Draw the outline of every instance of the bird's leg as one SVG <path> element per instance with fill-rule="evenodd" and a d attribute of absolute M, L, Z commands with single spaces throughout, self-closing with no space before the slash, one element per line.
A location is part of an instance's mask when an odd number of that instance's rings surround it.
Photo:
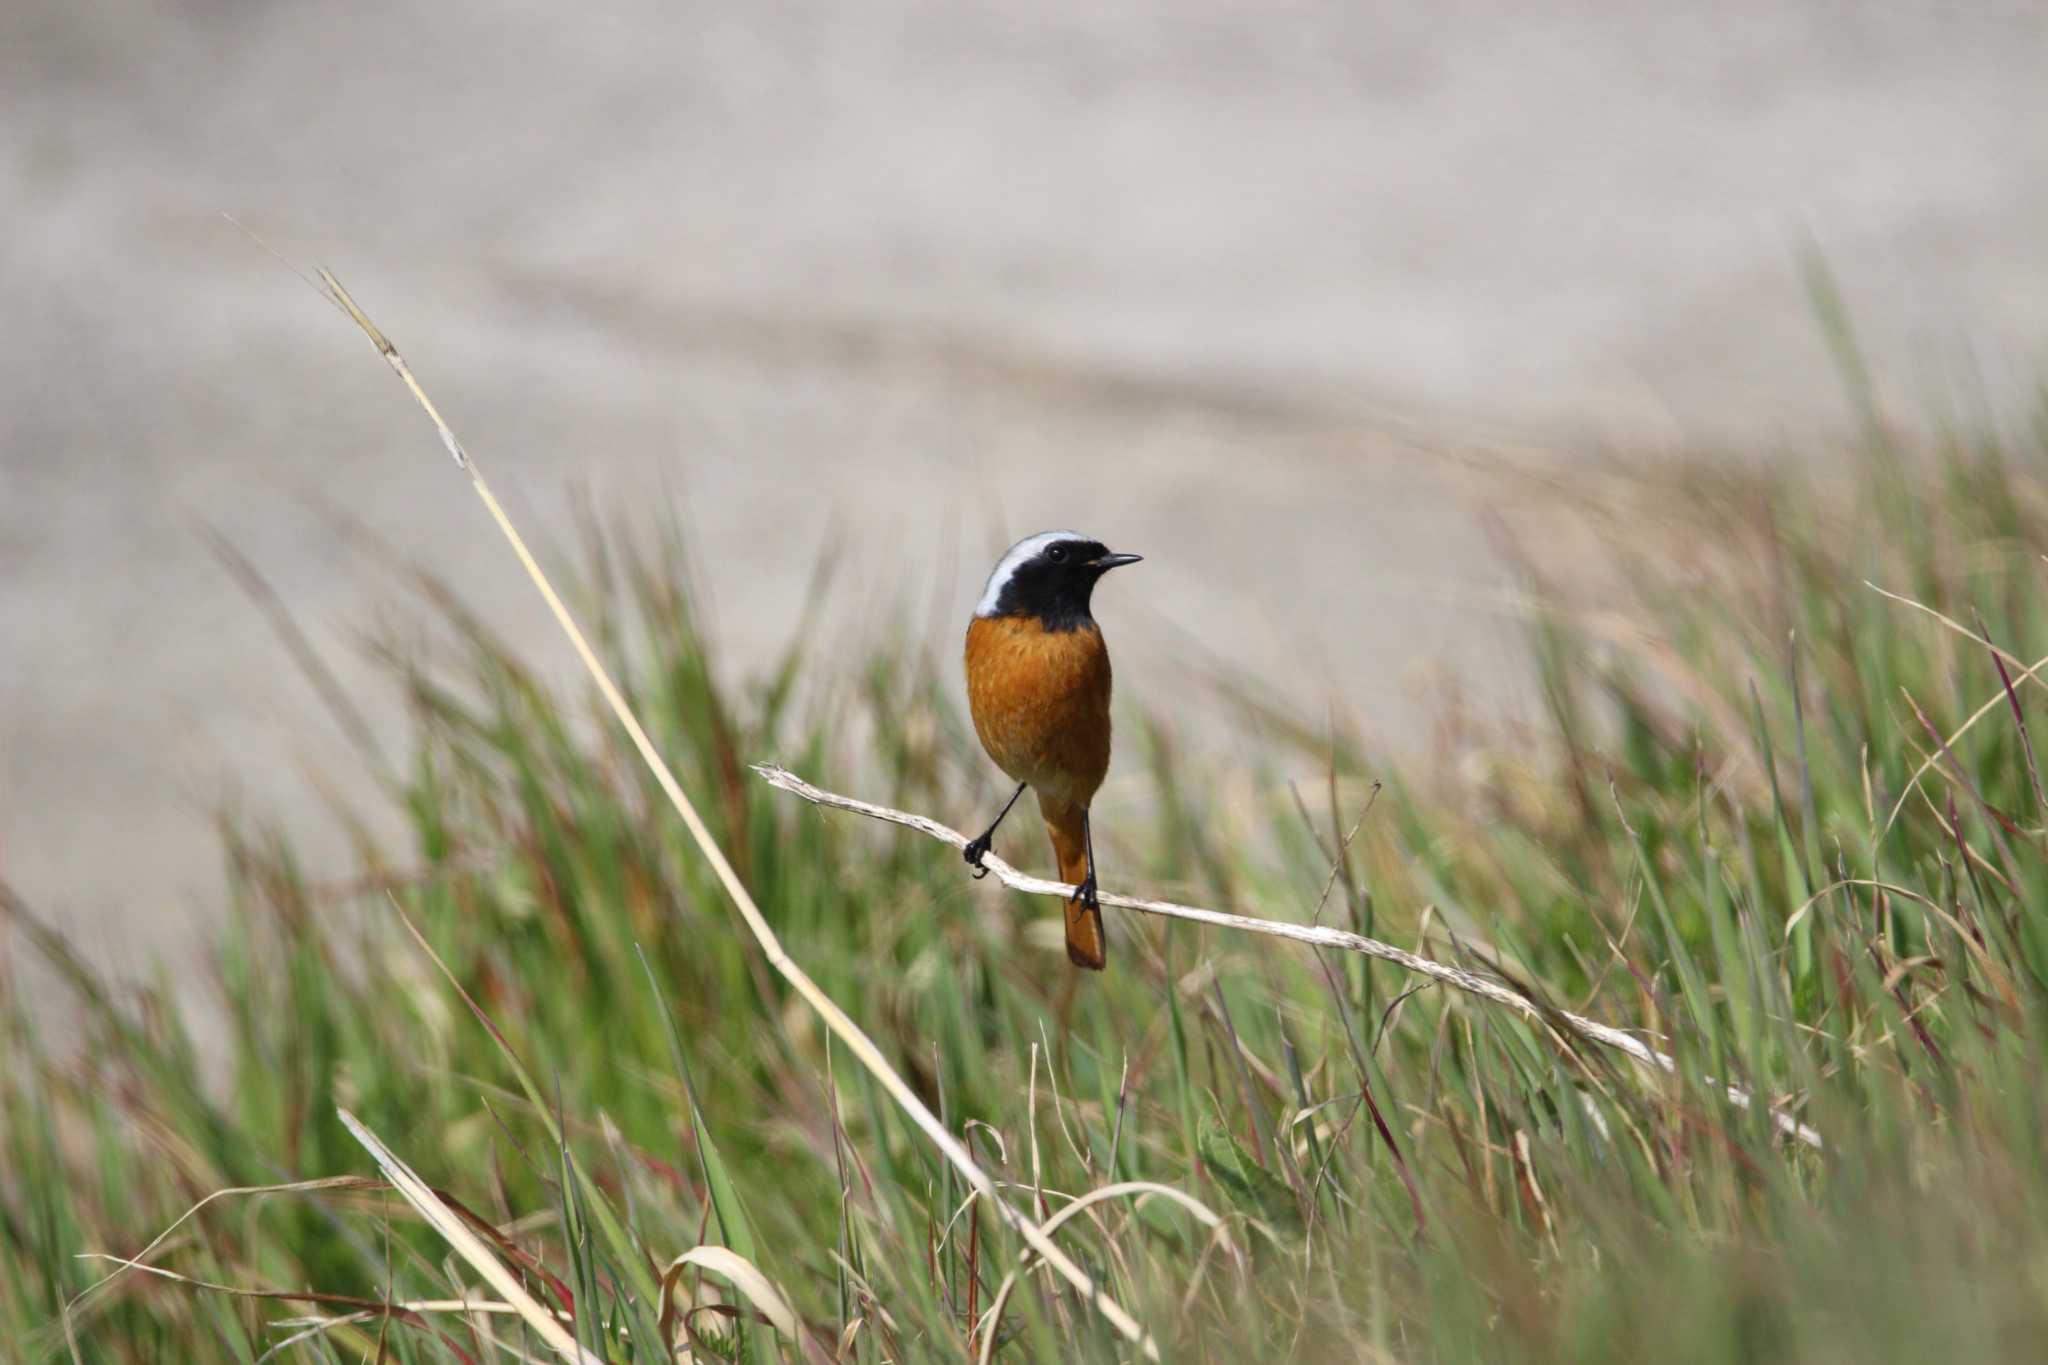
<path fill-rule="evenodd" d="M 1084 838 L 1086 849 L 1086 873 L 1071 899 L 1082 907 L 1096 912 L 1099 920 L 1099 904 L 1095 862 L 1092 847 L 1092 825 L 1088 811 L 1084 807 L 1083 814 Z"/>
<path fill-rule="evenodd" d="M 968 843 L 963 850 L 963 858 L 975 871 L 976 880 L 986 876 L 989 870 L 984 865 L 982 859 L 991 850 L 993 834 L 1029 784 L 1020 783 L 1015 792 L 989 827 L 979 836 Z"/>

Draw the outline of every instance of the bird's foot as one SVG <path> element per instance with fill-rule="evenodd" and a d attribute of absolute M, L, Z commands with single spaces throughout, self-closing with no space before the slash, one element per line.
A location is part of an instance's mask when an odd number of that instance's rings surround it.
<path fill-rule="evenodd" d="M 976 880 L 984 878 L 991 871 L 983 863 L 984 856 L 992 849 L 992 831 L 968 842 L 963 849 L 964 860 L 974 870 L 973 875 Z"/>
<path fill-rule="evenodd" d="M 1070 901 L 1084 909 L 1099 913 L 1100 909 L 1096 877 L 1091 867 L 1085 878 L 1077 887 Z"/>

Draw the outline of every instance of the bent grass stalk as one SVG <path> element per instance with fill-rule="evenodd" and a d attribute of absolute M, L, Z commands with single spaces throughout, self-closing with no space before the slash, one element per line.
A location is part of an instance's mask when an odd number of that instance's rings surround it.
<path fill-rule="evenodd" d="M 359 326 L 429 418 L 448 453 L 465 474 L 578 655 L 607 704 L 670 801 L 770 964 L 804 999 L 946 1158 L 1035 1252 L 1083 1296 L 1125 1338 L 1139 1345 L 1149 1359 L 1159 1358 L 1150 1334 L 1039 1227 L 1000 1195 L 995 1184 L 882 1055 L 870 1038 L 787 953 L 717 842 L 608 673 L 582 631 L 472 459 L 399 352 L 328 270 L 319 274 L 329 296 Z"/>
<path fill-rule="evenodd" d="M 1676 1061 L 1625 1031 L 1564 1010 L 1545 1010 L 1521 993 L 1476 973 L 1424 957 L 1370 937 L 1321 925 L 1303 925 L 1100 891 L 1101 903 L 1157 916 L 1295 940 L 1316 946 L 1355 952 L 1390 962 L 1407 970 L 1518 1011 L 1541 1024 L 1562 1025 L 1583 1038 L 1621 1051 L 1640 1062 L 1672 1073 Z M 960 849 L 968 844 L 967 836 L 931 818 L 826 791 L 773 763 L 756 764 L 753 769 L 772 786 L 819 806 L 837 809 L 910 828 Z M 1024 893 L 1072 899 L 1077 890 L 1072 885 L 1025 875 L 990 851 L 982 860 L 1004 885 Z M 1817 1131 L 1773 1107 L 1770 1114 L 1780 1132 L 1814 1148 L 1824 1145 Z M 1727 1097 L 1739 1107 L 1748 1108 L 1752 1100 L 1745 1088 L 1728 1084 Z"/>

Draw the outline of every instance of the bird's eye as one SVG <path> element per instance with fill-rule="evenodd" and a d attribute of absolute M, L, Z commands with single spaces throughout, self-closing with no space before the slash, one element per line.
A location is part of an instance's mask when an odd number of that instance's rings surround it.
<path fill-rule="evenodd" d="M 1048 561 L 1057 564 L 1066 562 L 1068 556 L 1068 549 L 1062 545 L 1055 545 L 1047 549 L 1046 556 Z"/>

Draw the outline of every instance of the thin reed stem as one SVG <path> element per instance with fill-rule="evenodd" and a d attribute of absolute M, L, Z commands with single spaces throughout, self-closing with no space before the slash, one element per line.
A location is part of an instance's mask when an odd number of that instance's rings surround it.
<path fill-rule="evenodd" d="M 1151 1335 L 1027 1217 L 1001 1196 L 992 1180 L 914 1092 L 866 1034 L 787 953 L 709 829 L 617 687 L 573 617 L 449 424 L 444 420 L 398 350 L 360 308 L 332 274 L 323 270 L 320 275 L 331 297 L 366 334 L 432 422 L 445 448 L 464 472 L 588 671 L 605 701 L 672 804 L 770 964 L 795 989 L 946 1158 L 1016 1232 L 1126 1338 L 1138 1344 L 1149 1359 L 1159 1358 Z"/>
<path fill-rule="evenodd" d="M 1429 959 L 1374 938 L 1327 926 L 1298 924 L 1101 891 L 1100 903 L 1141 913 L 1282 938 L 1374 957 L 1526 1015 L 1538 1022 L 1621 1051 L 1637 1061 L 1667 1071 L 1675 1071 L 1675 1060 L 1625 1031 L 1564 1010 L 1546 1008 L 1506 984 L 1456 966 Z M 823 790 L 774 763 L 752 765 L 769 784 L 819 806 L 847 811 L 919 831 L 956 848 L 964 848 L 969 837 L 931 818 Z M 1025 893 L 1072 899 L 1077 889 L 1072 885 L 1025 875 L 989 851 L 982 862 L 1006 886 Z M 1822 1145 L 1818 1132 L 1773 1107 L 1772 1114 L 1779 1131 L 1815 1148 Z M 1736 1105 L 1747 1108 L 1752 1098 L 1744 1088 L 1729 1084 L 1727 1094 Z"/>

